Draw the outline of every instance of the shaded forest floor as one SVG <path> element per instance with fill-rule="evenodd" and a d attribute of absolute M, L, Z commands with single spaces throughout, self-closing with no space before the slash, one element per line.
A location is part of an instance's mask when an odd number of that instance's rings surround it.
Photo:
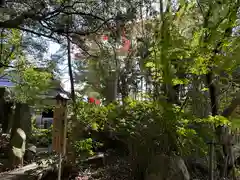
<path fill-rule="evenodd" d="M 72 167 L 66 164 L 63 169 L 62 177 L 61 180 L 132 180 L 132 174 L 131 169 L 125 158 L 116 156 L 112 156 L 110 157 L 106 157 L 106 159 L 100 158 L 94 160 L 94 162 L 87 161 L 82 163 L 77 167 Z M 44 162 L 43 158 L 40 165 L 39 161 L 26 166 L 24 168 L 20 168 L 10 172 L 0 173 L 0 179 L 7 180 L 57 180 L 57 169 L 53 168 L 52 164 L 47 164 L 47 159 L 51 159 L 51 157 L 46 155 L 45 158 L 45 164 L 43 167 Z M 191 180 L 204 180 L 208 179 L 207 173 L 205 177 L 191 177 Z M 235 180 L 240 180 L 240 169 L 237 169 L 236 171 L 237 179 Z M 231 180 L 230 179 L 225 178 L 224 180 Z M 176 180 L 181 180 L 180 178 Z M 177 179 L 172 179 L 175 180 Z"/>
<path fill-rule="evenodd" d="M 64 166 L 61 180 L 118 180 L 128 180 L 131 173 L 128 165 L 124 159 L 119 158 L 115 157 L 115 158 L 111 157 L 111 161 L 109 158 L 107 164 L 103 165 L 102 158 L 98 159 L 93 163 L 83 163 L 78 167 L 72 167 L 68 165 Z M 57 180 L 57 169 L 52 167 L 51 165 L 45 166 L 41 166 L 45 163 L 42 161 L 41 165 L 34 163 L 12 171 L 0 173 L 0 179 L 9 180 Z"/>
<path fill-rule="evenodd" d="M 127 162 L 127 159 L 116 155 L 112 155 L 108 156 L 102 156 L 98 158 L 92 159 L 78 163 L 78 167 L 72 167 L 67 165 L 63 168 L 63 172 L 61 180 L 132 180 L 133 172 L 132 174 L 130 166 Z M 57 180 L 57 171 L 54 167 L 57 163 L 57 156 L 55 156 L 48 154 L 48 148 L 37 148 L 37 158 L 35 162 L 29 164 L 24 166 L 23 168 L 19 168 L 14 170 L 0 173 L 0 179 L 7 180 Z M 191 178 L 191 180 L 205 180 L 208 178 L 208 174 L 204 174 L 206 175 L 201 177 L 197 175 L 195 178 Z M 236 169 L 237 180 L 240 180 L 240 169 Z M 0 162 L 4 159 L 0 159 Z"/>

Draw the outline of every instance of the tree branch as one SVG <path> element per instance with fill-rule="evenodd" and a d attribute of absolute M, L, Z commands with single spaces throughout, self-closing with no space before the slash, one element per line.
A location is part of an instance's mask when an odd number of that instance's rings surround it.
<path fill-rule="evenodd" d="M 41 20 L 43 17 L 36 15 L 36 13 L 34 12 L 25 12 L 20 15 L 12 19 L 11 19 L 4 21 L 0 21 L 0 28 L 16 28 L 24 23 L 25 20 L 31 18 L 29 19 L 37 20 Z"/>
<path fill-rule="evenodd" d="M 75 15 L 86 16 L 91 17 L 97 20 L 106 21 L 105 19 L 91 13 L 86 13 L 78 11 L 70 12 L 64 11 L 61 13 L 68 15 Z"/>
<path fill-rule="evenodd" d="M 47 34 L 40 33 L 32 30 L 21 27 L 19 27 L 15 28 L 25 32 L 31 33 L 38 36 L 44 37 L 55 40 L 55 41 L 59 43 L 60 41 L 60 40 L 52 36 L 53 34 L 53 32 L 50 34 L 49 35 Z"/>
<path fill-rule="evenodd" d="M 24 24 L 24 22 L 26 19 L 30 19 L 40 21 L 40 20 L 49 19 L 56 16 L 61 12 L 64 10 L 65 6 L 62 6 L 65 4 L 63 3 L 62 2 L 58 8 L 54 10 L 41 15 L 42 16 L 39 16 L 39 13 L 35 13 L 39 10 L 37 9 L 36 8 L 26 12 L 22 12 L 22 14 L 12 19 L 11 19 L 4 21 L 0 21 L 0 28 L 16 28 Z"/>

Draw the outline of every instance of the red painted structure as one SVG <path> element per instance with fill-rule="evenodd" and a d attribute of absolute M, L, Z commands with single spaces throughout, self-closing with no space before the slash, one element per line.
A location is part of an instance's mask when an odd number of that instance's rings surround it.
<path fill-rule="evenodd" d="M 99 105 L 100 105 L 101 102 L 99 102 L 101 101 L 92 97 L 88 97 L 88 102 L 92 104 Z"/>

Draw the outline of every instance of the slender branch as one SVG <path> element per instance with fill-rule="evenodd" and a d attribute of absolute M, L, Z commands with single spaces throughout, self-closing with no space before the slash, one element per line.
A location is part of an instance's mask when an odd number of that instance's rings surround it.
<path fill-rule="evenodd" d="M 86 50 L 83 48 L 79 46 L 78 45 L 78 44 L 71 39 L 69 37 L 69 39 L 71 43 L 76 45 L 85 53 L 90 57 L 95 58 L 99 57 L 98 56 L 91 54 Z"/>
<path fill-rule="evenodd" d="M 45 26 L 44 27 L 42 23 L 41 24 L 42 26 L 52 32 L 50 33 L 52 34 L 45 34 L 28 29 L 21 27 L 16 27 L 17 29 L 30 33 L 35 34 L 35 35 L 44 37 L 55 40 L 56 41 L 59 43 L 60 42 L 59 39 L 56 38 L 52 36 L 55 33 L 57 33 L 63 36 L 67 36 L 67 32 L 62 31 L 64 32 L 62 32 L 60 29 L 56 29 Z M 87 31 L 83 32 L 79 31 L 68 31 L 69 34 L 75 34 L 79 35 L 84 36 L 96 33 L 97 32 L 106 24 L 110 21 L 114 19 L 112 18 L 105 20 L 104 22 L 95 29 L 91 31 Z M 40 20 L 39 22 L 41 22 Z"/>
<path fill-rule="evenodd" d="M 4 21 L 0 21 L 0 28 L 16 28 L 21 25 L 25 23 L 24 22 L 25 20 L 30 18 L 31 19 L 36 20 L 40 20 L 44 18 L 35 14 L 37 13 L 33 12 L 25 12 L 20 15 L 12 19 L 11 19 Z"/>
<path fill-rule="evenodd" d="M 68 58 L 68 63 L 69 75 L 71 87 L 71 97 L 74 104 L 75 106 L 76 104 L 75 90 L 74 85 L 74 79 L 72 69 L 71 54 L 71 45 L 69 37 L 67 37 L 67 42 Z"/>
<path fill-rule="evenodd" d="M 177 112 L 181 112 L 186 105 L 188 104 L 189 97 L 188 93 L 184 101 L 180 107 L 179 111 Z"/>
<path fill-rule="evenodd" d="M 55 14 L 59 14 L 57 13 L 60 12 L 64 9 L 63 3 L 61 3 L 60 7 L 52 11 L 46 13 L 40 16 L 39 15 L 39 14 L 35 12 L 37 11 L 36 9 L 32 9 L 31 11 L 24 12 L 20 15 L 12 19 L 11 19 L 4 21 L 0 21 L 0 28 L 16 28 L 23 24 L 26 19 L 39 20 L 49 19 L 51 17 L 55 17 Z"/>
<path fill-rule="evenodd" d="M 55 42 L 56 40 L 59 44 L 60 40 L 52 36 L 53 34 L 53 32 L 50 34 L 49 35 L 47 34 L 40 33 L 32 30 L 21 27 L 17 27 L 17 29 L 30 33 L 35 35 L 44 37 L 55 40 Z"/>
<path fill-rule="evenodd" d="M 67 29 L 67 50 L 68 58 L 67 56 L 68 62 L 68 66 L 69 74 L 71 89 L 71 96 L 73 103 L 74 112 L 74 116 L 76 116 L 76 100 L 74 84 L 74 80 L 72 68 L 71 50 L 71 42 L 69 37 L 70 33 L 69 35 L 70 24 L 72 23 L 71 20 L 72 22 L 71 14 L 68 14 Z M 71 2 L 71 0 L 69 0 L 68 3 L 69 6 Z"/>
<path fill-rule="evenodd" d="M 68 15 L 75 15 L 86 16 L 91 17 L 95 19 L 96 19 L 103 21 L 107 21 L 105 19 L 93 14 L 89 13 L 85 13 L 80 11 L 76 11 L 72 12 L 63 11 L 62 13 Z"/>
<path fill-rule="evenodd" d="M 110 18 L 108 19 L 103 21 L 103 23 L 101 24 L 95 29 L 91 31 L 83 31 L 82 32 L 80 31 L 75 30 L 77 31 L 68 31 L 69 34 L 75 34 L 79 35 L 84 36 L 96 33 L 105 25 L 108 25 L 108 22 L 114 19 L 115 18 Z M 61 33 L 65 33 L 63 32 L 59 32 L 59 30 L 55 30 L 55 32 Z"/>
<path fill-rule="evenodd" d="M 200 0 L 196 0 L 199 8 L 204 18 L 205 18 L 204 12 L 199 1 Z"/>

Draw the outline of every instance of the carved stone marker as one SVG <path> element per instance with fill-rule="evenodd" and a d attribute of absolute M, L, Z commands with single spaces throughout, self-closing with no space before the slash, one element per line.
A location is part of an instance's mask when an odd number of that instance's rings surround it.
<path fill-rule="evenodd" d="M 14 166 L 23 165 L 23 158 L 25 153 L 26 139 L 26 135 L 24 131 L 22 129 L 18 128 L 17 129 L 13 136 L 11 140 L 12 148 L 11 147 L 10 157 L 12 157 L 12 165 Z"/>

